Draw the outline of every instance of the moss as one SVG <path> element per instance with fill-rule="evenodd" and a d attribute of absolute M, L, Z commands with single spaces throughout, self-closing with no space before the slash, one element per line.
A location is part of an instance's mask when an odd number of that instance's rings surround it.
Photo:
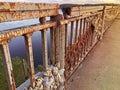
<path fill-rule="evenodd" d="M 38 65 L 36 69 L 35 67 L 35 73 L 37 73 L 44 70 L 44 67 L 42 65 Z"/>

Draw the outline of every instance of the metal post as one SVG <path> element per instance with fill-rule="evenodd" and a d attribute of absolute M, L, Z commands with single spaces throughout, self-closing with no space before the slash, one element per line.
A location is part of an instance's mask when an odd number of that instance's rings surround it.
<path fill-rule="evenodd" d="M 78 24 L 79 20 L 77 20 L 76 23 L 76 30 L 75 39 L 77 43 L 78 40 Z"/>
<path fill-rule="evenodd" d="M 85 31 L 86 27 L 85 29 L 86 24 L 85 20 L 87 19 L 85 17 L 83 20 L 83 36 L 85 33 Z"/>
<path fill-rule="evenodd" d="M 48 55 L 47 42 L 47 32 L 46 31 L 48 30 L 45 29 L 41 31 L 42 37 L 42 43 L 43 57 L 43 64 L 46 71 L 48 67 Z M 44 17 L 40 18 L 39 20 L 41 24 L 45 24 L 46 22 L 46 18 Z"/>
<path fill-rule="evenodd" d="M 61 52 L 60 57 L 60 68 L 63 69 L 64 69 L 65 63 L 64 64 L 65 54 L 65 26 L 64 25 L 60 25 L 59 27 L 60 31 L 60 42 L 61 46 L 60 44 L 61 47 L 60 54 Z"/>
<path fill-rule="evenodd" d="M 101 32 L 100 41 L 103 37 L 103 35 L 105 31 L 105 10 L 106 6 L 104 6 L 102 16 L 102 28 Z"/>
<path fill-rule="evenodd" d="M 65 47 L 69 46 L 68 45 L 68 24 L 65 24 Z"/>
<path fill-rule="evenodd" d="M 51 43 L 51 56 L 52 64 L 55 65 L 55 28 L 53 26 L 51 29 L 50 27 L 50 31 Z"/>
<path fill-rule="evenodd" d="M 70 42 L 71 46 L 74 42 L 74 21 L 72 21 L 71 24 L 71 31 Z"/>
<path fill-rule="evenodd" d="M 82 34 L 81 33 L 83 23 L 82 25 L 82 18 L 80 21 L 80 28 L 79 32 L 80 38 Z"/>
<path fill-rule="evenodd" d="M 10 54 L 8 43 L 9 42 L 5 41 L 4 42 L 3 41 L 1 45 L 0 45 L 2 52 L 3 61 L 4 67 L 6 74 L 8 84 L 9 88 L 9 90 L 16 90 L 16 86 L 15 83 L 13 70 L 12 65 Z"/>
<path fill-rule="evenodd" d="M 41 31 L 42 35 L 42 44 L 43 56 L 43 64 L 45 68 L 46 71 L 48 67 L 48 56 L 47 43 L 47 39 L 46 30 L 43 30 Z"/>
<path fill-rule="evenodd" d="M 27 55 L 27 59 L 29 67 L 30 77 L 31 86 L 34 87 L 35 86 L 35 82 L 34 71 L 34 63 L 33 56 L 32 43 L 32 33 L 31 33 L 24 35 L 26 47 Z"/>

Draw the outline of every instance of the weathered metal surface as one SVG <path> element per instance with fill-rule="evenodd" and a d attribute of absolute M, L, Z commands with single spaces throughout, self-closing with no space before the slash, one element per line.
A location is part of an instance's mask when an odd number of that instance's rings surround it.
<path fill-rule="evenodd" d="M 105 9 L 110 9 L 114 6 L 106 6 Z"/>
<path fill-rule="evenodd" d="M 103 9 L 103 6 L 81 6 L 77 7 L 71 7 L 71 11 L 75 12 L 73 11 L 79 11 L 79 12 L 83 11 L 87 11 L 92 10 L 92 11 L 101 10 Z"/>
<path fill-rule="evenodd" d="M 11 61 L 8 47 L 8 43 L 6 44 L 2 44 L 5 42 L 14 37 L 22 36 L 24 35 L 25 36 L 25 40 L 27 51 L 28 62 L 29 64 L 31 87 L 33 88 L 38 84 L 35 84 L 36 82 L 34 75 L 34 63 L 33 58 L 32 43 L 31 36 L 32 38 L 32 33 L 39 30 L 42 32 L 42 40 L 43 52 L 44 66 L 46 70 L 46 77 L 48 78 L 47 74 L 49 73 L 48 59 L 47 38 L 47 32 L 48 28 L 50 28 L 51 48 L 51 57 L 52 65 L 56 66 L 60 71 L 60 76 L 58 76 L 63 78 L 61 79 L 64 79 L 64 67 L 65 69 L 65 75 L 67 80 L 68 78 L 78 66 L 81 62 L 86 56 L 91 49 L 98 41 L 100 37 L 101 33 L 102 30 L 106 30 L 111 24 L 111 23 L 115 18 L 118 14 L 120 12 L 118 7 L 116 6 L 109 6 L 108 5 L 106 9 L 103 9 L 103 6 L 84 6 L 68 8 L 63 10 L 63 16 L 59 14 L 58 15 L 59 5 L 57 4 L 43 4 L 33 3 L 35 4 L 29 3 L 1 3 L 0 1 L 0 22 L 19 20 L 35 18 L 39 18 L 40 23 L 35 25 L 27 26 L 22 27 L 0 32 L 0 44 L 2 48 L 3 54 L 5 60 L 3 61 L 6 69 L 9 85 L 10 90 L 15 90 L 16 86 L 15 88 L 14 78 L 13 74 Z M 68 23 L 71 23 L 70 45 L 68 45 Z M 46 17 L 48 16 L 52 17 L 51 18 L 49 22 L 46 22 Z M 60 87 L 64 85 L 64 80 L 62 80 L 62 82 L 60 85 Z M 75 28 L 74 26 L 74 22 L 76 22 Z M 63 18 L 64 15 L 64 20 Z M 100 27 L 102 26 L 103 28 Z"/>
<path fill-rule="evenodd" d="M 52 65 L 55 65 L 55 27 L 51 27 L 53 28 L 50 28 L 50 35 L 51 41 L 50 39 L 51 43 L 51 57 Z"/>
<path fill-rule="evenodd" d="M 42 25 L 40 24 L 28 26 L 23 27 L 9 30 L 0 32 L 0 43 L 5 40 L 7 40 L 11 38 L 21 36 L 25 34 L 37 31 L 47 28 L 53 27 L 56 26 L 56 22 L 49 22 L 47 23 Z"/>
<path fill-rule="evenodd" d="M 0 22 L 5 22 L 19 20 L 29 19 L 36 18 L 44 17 L 49 16 L 57 15 L 58 14 L 58 10 L 56 9 L 49 10 L 45 9 L 47 10 L 39 10 L 35 11 L 37 10 L 33 11 L 14 11 L 10 12 L 8 10 L 8 12 L 6 11 L 2 12 L 4 11 L 1 12 L 0 10 Z"/>
<path fill-rule="evenodd" d="M 78 42 L 74 43 L 75 44 L 69 45 L 66 49 L 65 62 L 65 66 L 66 72 L 65 70 L 66 74 L 65 72 L 66 79 L 68 79 L 70 74 L 73 72 L 77 65 L 78 66 L 80 62 L 81 64 L 81 62 L 86 55 L 85 51 L 87 51 L 88 47 L 89 49 L 88 43 L 91 43 L 87 41 L 91 41 L 91 37 L 92 31 L 90 27 L 89 28 L 89 29 L 85 31 L 87 32 L 83 33 L 85 34 L 80 37 L 79 35 Z"/>
<path fill-rule="evenodd" d="M 77 7 L 65 8 L 63 9 L 67 9 L 63 11 L 70 11 L 68 13 L 66 12 L 68 15 L 73 16 L 77 16 L 89 13 L 92 13 L 103 10 L 103 6 L 79 6 L 81 7 Z"/>
<path fill-rule="evenodd" d="M 86 56 L 91 49 L 98 41 L 100 37 L 102 28 L 101 29 L 102 21 L 102 17 L 103 19 L 102 15 L 104 14 L 100 13 L 98 14 L 87 17 L 83 17 L 85 18 L 80 19 L 80 28 L 78 42 L 73 43 L 68 46 L 67 46 L 66 50 L 65 59 L 65 71 L 66 69 L 65 74 L 65 75 L 67 79 L 74 70 L 75 70 L 78 65 Z M 77 29 L 77 24 L 76 27 Z M 71 29 L 73 28 L 72 26 Z M 110 22 L 112 22 L 111 20 Z M 77 22 L 77 19 L 76 20 Z"/>
<path fill-rule="evenodd" d="M 102 27 L 101 38 L 102 40 L 103 35 L 105 28 L 104 30 L 105 26 L 105 9 L 106 7 L 104 5 L 102 16 Z"/>
<path fill-rule="evenodd" d="M 58 14 L 58 10 L 59 6 L 58 4 L 43 4 L 33 3 L 35 4 L 31 3 L 10 3 L 0 2 L 0 22 L 5 22 L 19 20 L 30 19 L 34 18 L 38 18 L 43 17 L 56 15 Z"/>
<path fill-rule="evenodd" d="M 86 25 L 86 18 L 84 18 L 83 21 L 83 27 L 82 34 L 84 34 L 86 29 L 85 27 Z"/>
<path fill-rule="evenodd" d="M 2 53 L 3 60 L 2 58 L 4 66 L 4 68 L 6 75 L 7 80 L 9 88 L 9 90 L 16 90 L 16 86 L 15 83 L 13 70 L 12 65 L 10 54 L 8 43 L 9 42 L 5 41 L 1 44 L 3 45 L 0 45 Z"/>
<path fill-rule="evenodd" d="M 94 12 L 96 13 L 87 14 L 80 16 L 70 18 L 63 20 L 59 21 L 61 22 L 59 23 L 63 25 L 73 21 L 79 20 L 84 18 L 96 15 L 103 13 L 101 12 Z"/>
<path fill-rule="evenodd" d="M 34 73 L 35 75 L 34 68 L 34 62 L 33 55 L 32 42 L 32 33 L 27 33 L 29 34 L 24 35 L 25 39 L 25 42 L 27 54 L 27 58 L 29 69 L 30 74 L 29 72 L 30 80 L 31 84 L 30 82 L 31 87 L 34 87 L 35 85 L 35 78 Z"/>
<path fill-rule="evenodd" d="M 42 30 L 41 32 L 42 36 L 42 46 L 43 58 L 43 65 L 45 69 L 46 71 L 48 67 L 48 55 L 47 42 L 47 36 L 46 32 L 47 34 L 46 30 Z"/>
<path fill-rule="evenodd" d="M 68 24 L 65 24 L 65 49 L 68 45 Z"/>
<path fill-rule="evenodd" d="M 80 21 L 79 26 L 80 26 L 79 31 L 79 35 L 81 38 L 82 27 L 82 23 L 83 25 L 82 20 L 81 18 Z"/>
<path fill-rule="evenodd" d="M 17 3 L 11 2 L 0 2 L 0 11 L 21 11 L 34 10 L 40 10 L 49 9 L 47 10 L 52 9 L 58 9 L 59 7 L 59 5 L 57 4 L 53 4 L 39 3 L 23 3 L 17 2 L 19 3 L 15 2 Z"/>
<path fill-rule="evenodd" d="M 65 64 L 64 60 L 65 56 L 65 25 L 60 25 L 59 28 L 60 38 L 60 42 L 59 40 L 60 44 L 60 59 L 59 57 L 60 63 L 60 68 L 63 69 L 64 69 Z M 58 16 L 62 18 L 60 19 L 63 20 L 63 19 L 62 15 Z"/>
<path fill-rule="evenodd" d="M 72 21 L 71 24 L 71 31 L 70 42 L 71 46 L 74 42 L 74 24 L 75 26 L 74 21 Z"/>
<path fill-rule="evenodd" d="M 48 55 L 47 42 L 47 31 L 46 30 L 48 29 L 44 29 L 41 31 L 42 37 L 42 45 L 43 59 L 43 65 L 46 71 L 48 68 Z M 44 17 L 42 18 L 40 18 L 40 23 L 42 24 L 46 24 L 46 18 Z"/>
<path fill-rule="evenodd" d="M 75 37 L 75 42 L 79 41 L 78 40 L 78 35 L 79 37 L 78 32 L 78 28 L 79 20 L 76 21 L 76 26 Z"/>

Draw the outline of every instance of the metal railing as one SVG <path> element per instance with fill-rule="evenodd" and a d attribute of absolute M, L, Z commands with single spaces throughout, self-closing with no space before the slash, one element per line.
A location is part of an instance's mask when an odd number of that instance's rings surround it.
<path fill-rule="evenodd" d="M 16 86 L 15 83 L 13 70 L 11 60 L 11 58 L 8 46 L 12 38 L 20 36 L 23 36 L 25 41 L 27 53 L 27 59 L 29 67 L 30 77 L 30 87 L 32 87 L 32 89 L 36 87 L 36 80 L 34 72 L 34 60 L 32 46 L 32 39 L 31 39 L 34 32 L 39 31 L 41 32 L 42 36 L 42 41 L 43 65 L 45 69 L 44 73 L 45 72 L 49 73 L 48 70 L 50 65 L 57 67 L 59 71 L 63 70 L 63 73 L 60 74 L 61 79 L 62 77 L 63 83 L 62 81 L 58 81 L 59 82 L 59 87 L 58 85 L 56 90 L 57 90 L 61 88 L 60 86 L 64 86 L 64 75 L 66 80 L 68 79 L 73 72 L 84 59 L 89 52 L 96 43 L 100 40 L 101 40 L 104 33 L 111 24 L 119 12 L 120 7 L 115 5 L 113 6 L 81 6 L 62 8 L 63 14 L 63 15 L 59 14 L 59 8 L 60 8 L 58 4 L 50 4 L 28 3 L 12 3 L 0 2 L 0 23 L 13 21 L 30 19 L 35 18 L 39 18 L 40 23 L 33 25 L 16 28 L 0 32 L 0 45 L 3 57 L 3 61 L 9 87 L 10 90 L 16 90 Z M 51 58 L 52 62 L 49 66 L 48 63 L 47 33 L 46 35 L 47 30 L 50 30 L 50 40 L 51 48 L 50 47 L 51 54 Z M 47 86 L 43 84 L 43 86 L 44 90 L 49 90 L 49 88 L 55 88 L 53 87 Z M 46 21 L 46 17 L 50 17 L 50 21 Z M 45 77 L 49 77 L 49 75 L 44 75 L 43 80 L 44 78 Z M 54 71 L 50 73 L 52 73 L 54 77 L 55 77 L 53 73 Z M 55 82 L 53 83 L 57 83 L 57 81 L 53 81 Z M 31 90 L 29 87 L 27 90 Z M 64 74 L 64 70 L 65 68 L 65 72 Z M 55 86 L 56 84 L 52 85 Z M 45 82 L 44 79 L 43 82 Z"/>

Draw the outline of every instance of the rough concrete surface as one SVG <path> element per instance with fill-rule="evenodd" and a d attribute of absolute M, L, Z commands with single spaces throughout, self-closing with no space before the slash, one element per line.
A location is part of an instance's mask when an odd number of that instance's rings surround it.
<path fill-rule="evenodd" d="M 105 33 L 103 38 L 104 39 L 99 42 L 98 43 L 89 54 L 83 62 L 74 73 L 68 81 L 66 86 L 67 90 L 120 90 L 120 14 L 115 20 L 111 26 Z"/>

